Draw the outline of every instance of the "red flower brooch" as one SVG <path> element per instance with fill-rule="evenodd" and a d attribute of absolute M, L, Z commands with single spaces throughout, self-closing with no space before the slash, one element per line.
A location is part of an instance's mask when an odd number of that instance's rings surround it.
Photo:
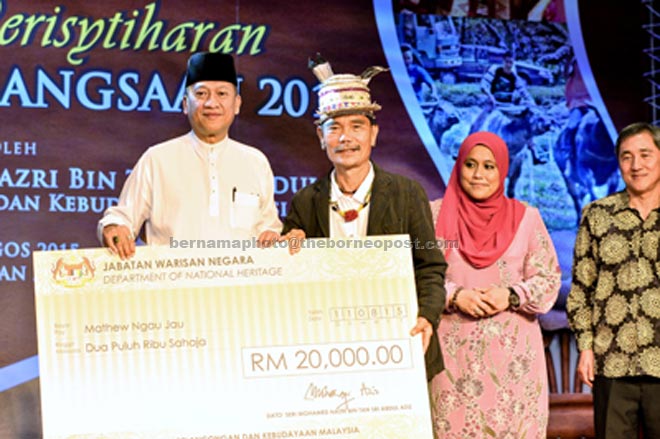
<path fill-rule="evenodd" d="M 353 221 L 358 218 L 359 214 L 358 210 L 352 209 L 347 211 L 343 212 L 343 217 L 345 222 L 349 222 Z"/>
<path fill-rule="evenodd" d="M 351 222 L 357 219 L 361 210 L 362 210 L 369 204 L 371 192 L 369 192 L 364 202 L 356 209 L 352 209 L 345 211 L 341 210 L 338 206 L 338 202 L 330 200 L 329 204 L 332 210 L 336 212 L 343 218 L 345 222 Z"/>
<path fill-rule="evenodd" d="M 338 205 L 338 201 L 329 200 L 329 204 L 332 210 L 337 213 L 343 218 L 346 223 L 351 222 L 357 219 L 361 210 L 362 210 L 369 204 L 371 196 L 371 188 L 369 188 L 364 201 L 357 209 L 352 209 L 345 211 L 341 210 Z"/>

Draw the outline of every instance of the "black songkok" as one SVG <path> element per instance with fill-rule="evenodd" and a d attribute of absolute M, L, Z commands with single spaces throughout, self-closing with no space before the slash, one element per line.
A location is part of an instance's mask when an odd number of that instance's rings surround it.
<path fill-rule="evenodd" d="M 222 81 L 229 82 L 237 86 L 237 77 L 233 57 L 228 54 L 206 52 L 194 53 L 189 59 L 186 76 L 186 87 L 200 81 Z"/>

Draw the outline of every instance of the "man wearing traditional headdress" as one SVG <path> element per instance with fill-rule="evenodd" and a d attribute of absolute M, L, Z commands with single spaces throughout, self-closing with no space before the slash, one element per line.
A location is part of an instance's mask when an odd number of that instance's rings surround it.
<path fill-rule="evenodd" d="M 264 246 L 278 238 L 281 226 L 274 200 L 274 179 L 270 165 L 265 155 L 257 149 L 228 138 L 228 131 L 240 109 L 241 98 L 237 90 L 237 76 L 232 55 L 204 52 L 192 55 L 188 62 L 185 94 L 183 98 L 183 111 L 187 116 L 192 129 L 189 133 L 149 148 L 134 167 L 123 188 L 117 205 L 107 209 L 98 225 L 98 235 L 100 242 L 124 259 L 135 253 L 135 239 L 144 224 L 147 244 L 168 244 L 174 240 L 257 239 Z"/>
<path fill-rule="evenodd" d="M 421 334 L 426 355 L 426 372 L 429 380 L 443 369 L 443 361 L 436 333 L 437 325 L 445 303 L 444 277 L 446 266 L 443 254 L 435 245 L 435 237 L 427 195 L 420 184 L 408 178 L 384 171 L 370 160 L 371 149 L 375 146 L 379 128 L 375 120 L 375 112 L 382 108 L 371 100 L 368 84 L 371 78 L 386 69 L 372 66 L 359 76 L 348 74 L 334 74 L 329 64 L 319 57 L 309 64 L 320 81 L 317 133 L 322 148 L 334 166 L 329 174 L 294 194 L 289 213 L 284 223 L 283 239 L 317 238 L 321 237 L 338 238 L 364 237 L 370 235 L 406 234 L 410 236 L 419 309 L 416 325 L 411 331 L 411 335 Z"/>

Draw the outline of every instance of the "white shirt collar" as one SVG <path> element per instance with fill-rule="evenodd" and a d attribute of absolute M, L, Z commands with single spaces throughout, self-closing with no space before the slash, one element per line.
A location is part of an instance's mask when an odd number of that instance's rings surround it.
<path fill-rule="evenodd" d="M 212 144 L 202 141 L 191 129 L 190 134 L 194 141 L 195 147 L 198 148 L 205 153 L 207 153 L 213 149 L 218 149 L 223 146 L 224 146 L 228 143 L 229 137 L 227 136 L 218 142 Z"/>
<path fill-rule="evenodd" d="M 344 194 L 340 189 L 336 179 L 336 170 L 333 168 L 331 175 L 331 201 L 337 201 L 343 198 L 349 198 L 361 204 L 365 202 L 370 191 L 374 180 L 375 174 L 373 166 L 371 162 L 369 162 L 369 172 L 354 194 L 350 195 Z"/>

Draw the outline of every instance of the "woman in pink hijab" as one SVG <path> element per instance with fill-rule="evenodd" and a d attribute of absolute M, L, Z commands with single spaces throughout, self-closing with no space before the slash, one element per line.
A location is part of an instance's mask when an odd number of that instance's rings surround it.
<path fill-rule="evenodd" d="M 537 316 L 550 310 L 556 299 L 560 286 L 561 277 L 555 250 L 538 210 L 504 195 L 504 183 L 509 167 L 508 147 L 500 137 L 488 132 L 476 132 L 467 137 L 462 144 L 443 199 L 431 202 L 436 228 L 436 237 L 445 242 L 445 254 L 449 267 L 446 274 L 447 303 L 437 332 L 445 359 L 445 370 L 433 379 L 431 385 L 432 407 L 435 433 L 438 438 L 545 438 L 548 415 L 547 379 L 542 338 Z"/>

